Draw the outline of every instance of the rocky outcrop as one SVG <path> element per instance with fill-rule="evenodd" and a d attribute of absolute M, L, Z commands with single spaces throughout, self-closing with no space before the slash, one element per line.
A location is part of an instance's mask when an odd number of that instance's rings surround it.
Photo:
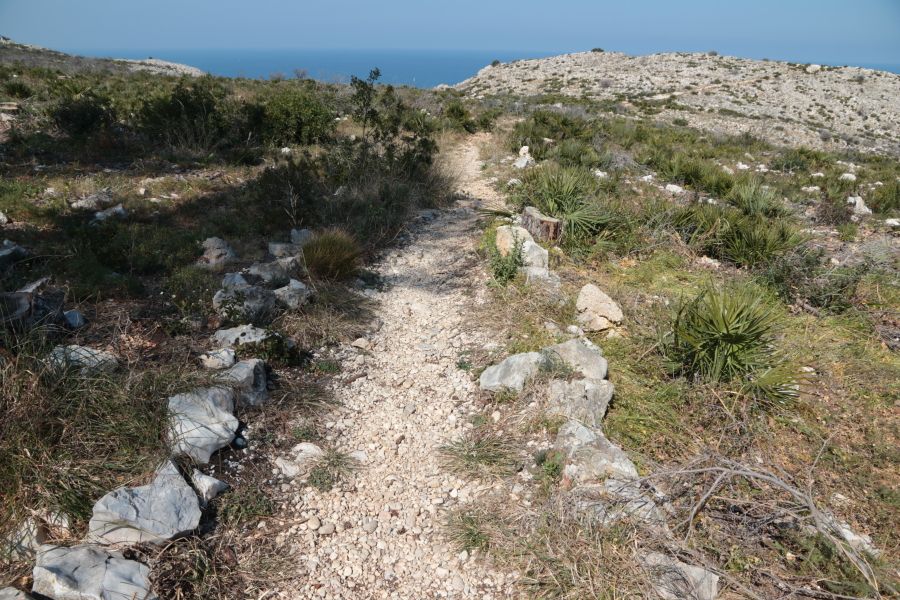
<path fill-rule="evenodd" d="M 237 363 L 217 376 L 218 381 L 232 388 L 235 392 L 239 405 L 248 406 L 258 406 L 267 400 L 269 396 L 267 385 L 265 362 L 259 359 L 248 359 Z"/>
<path fill-rule="evenodd" d="M 479 385 L 482 390 L 493 392 L 511 391 L 518 392 L 522 391 L 527 381 L 537 373 L 545 358 L 540 352 L 529 352 L 510 356 L 498 364 L 487 368 L 482 373 L 479 379 Z"/>
<path fill-rule="evenodd" d="M 107 351 L 75 345 L 57 346 L 50 353 L 48 359 L 49 363 L 54 369 L 63 370 L 71 369 L 76 370 L 83 375 L 92 375 L 100 373 L 108 373 L 114 371 L 118 366 L 118 360 L 115 355 Z"/>
<path fill-rule="evenodd" d="M 237 255 L 228 243 L 220 238 L 212 237 L 206 239 L 202 244 L 204 252 L 197 264 L 202 267 L 214 270 L 220 269 L 237 259 Z"/>
<path fill-rule="evenodd" d="M 565 342 L 544 348 L 543 354 L 554 360 L 559 360 L 573 369 L 579 375 L 584 378 L 594 380 L 602 380 L 606 378 L 608 366 L 607 360 L 603 356 L 600 348 L 585 338 L 575 338 Z"/>
<path fill-rule="evenodd" d="M 718 595 L 718 575 L 704 568 L 690 565 L 657 552 L 644 554 L 640 559 L 641 564 L 648 573 L 656 591 L 663 600 L 714 600 Z"/>
<path fill-rule="evenodd" d="M 554 380 L 549 382 L 548 399 L 546 411 L 549 416 L 560 416 L 580 422 L 589 427 L 599 428 L 614 392 L 614 385 L 607 380 L 587 379 L 574 380 L 576 381 Z"/>

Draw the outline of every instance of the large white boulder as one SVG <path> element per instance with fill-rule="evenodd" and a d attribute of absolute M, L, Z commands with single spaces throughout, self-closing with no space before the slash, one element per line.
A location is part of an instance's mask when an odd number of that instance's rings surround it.
<path fill-rule="evenodd" d="M 239 425 L 238 419 L 233 415 L 235 398 L 234 391 L 225 387 L 197 388 L 196 390 L 170 397 L 168 401 L 169 419 L 169 438 L 173 455 L 187 457 L 200 464 L 207 464 L 213 453 L 232 442 Z"/>
<path fill-rule="evenodd" d="M 115 355 L 107 351 L 76 345 L 56 346 L 50 353 L 48 359 L 51 367 L 61 370 L 70 369 L 78 370 L 83 375 L 90 375 L 100 373 L 108 373 L 114 371 L 118 366 L 118 360 Z"/>
<path fill-rule="evenodd" d="M 576 421 L 570 420 L 560 428 L 554 446 L 555 450 L 564 454 L 568 460 L 563 473 L 571 480 L 581 483 L 589 482 L 611 477 L 622 479 L 634 479 L 639 476 L 634 464 L 621 449 L 606 438 L 601 431 L 589 428 Z"/>
<path fill-rule="evenodd" d="M 596 345 L 585 339 L 577 338 L 544 348 L 543 354 L 547 360 L 560 360 L 573 369 L 582 377 L 594 380 L 602 380 L 606 378 L 608 366 L 608 362 L 603 356 L 601 350 Z"/>
<path fill-rule="evenodd" d="M 167 461 L 159 470 L 151 483 L 143 486 L 119 488 L 107 494 L 95 503 L 88 529 L 88 536 L 91 541 L 103 544 L 160 543 L 185 535 L 196 529 L 202 516 L 197 495 L 171 462 Z"/>
<path fill-rule="evenodd" d="M 149 568 L 136 561 L 125 559 L 122 554 L 91 545 L 80 545 L 71 547 L 43 546 L 33 570 L 33 592 L 56 600 L 112 600 L 117 599 L 140 600 L 154 600 L 158 597 L 150 591 Z"/>

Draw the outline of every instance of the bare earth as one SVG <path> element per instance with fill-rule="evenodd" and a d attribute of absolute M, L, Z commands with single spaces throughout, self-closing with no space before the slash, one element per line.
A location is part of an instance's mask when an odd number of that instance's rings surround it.
<path fill-rule="evenodd" d="M 819 67 L 772 61 L 762 61 L 695 53 L 673 53 L 636 56 L 610 52 L 586 52 L 533 60 L 525 60 L 482 69 L 478 74 L 455 87 L 473 98 L 503 94 L 526 96 L 556 94 L 619 103 L 618 110 L 633 112 L 639 103 L 663 120 L 685 119 L 691 126 L 722 134 L 739 134 L 747 132 L 776 144 L 799 145 L 825 149 L 854 149 L 900 155 L 900 75 L 855 67 Z"/>
<path fill-rule="evenodd" d="M 325 494 L 299 483 L 284 501 L 288 508 L 277 518 L 298 523 L 278 539 L 297 561 L 296 579 L 278 589 L 282 598 L 513 598 L 513 576 L 493 571 L 482 559 L 455 550 L 442 533 L 447 513 L 492 489 L 493 485 L 459 479 L 442 466 L 438 448 L 468 430 L 478 385 L 456 365 L 462 348 L 489 341 L 485 333 L 471 330 L 465 321 L 473 305 L 484 302 L 484 275 L 474 251 L 478 233 L 474 225 L 478 200 L 466 199 L 452 209 L 427 216 L 408 245 L 389 254 L 376 267 L 386 286 L 373 294 L 382 326 L 367 338 L 371 345 L 366 352 L 348 346 L 339 352 L 344 377 L 333 386 L 340 405 L 328 422 L 329 442 L 360 459 L 360 469 L 343 485 Z M 454 151 L 451 162 L 463 183 L 463 193 L 493 194 L 479 179 L 478 143 L 483 136 L 476 136 Z"/>

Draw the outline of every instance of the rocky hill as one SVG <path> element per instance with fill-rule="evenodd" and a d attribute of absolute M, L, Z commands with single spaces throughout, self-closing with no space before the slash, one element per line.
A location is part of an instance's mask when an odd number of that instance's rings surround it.
<path fill-rule="evenodd" d="M 777 144 L 803 145 L 830 150 L 856 149 L 871 152 L 900 153 L 900 75 L 856 67 L 831 67 L 719 56 L 714 53 L 672 53 L 635 56 L 610 52 L 585 52 L 485 67 L 474 76 L 455 87 L 473 97 L 505 94 L 531 96 L 540 95 L 562 95 L 610 103 L 610 109 L 656 115 L 660 119 L 725 134 L 749 133 Z"/>
<path fill-rule="evenodd" d="M 99 58 L 77 56 L 37 46 L 17 43 L 5 37 L 0 36 L 0 65 L 9 65 L 18 64 L 30 67 L 43 67 L 57 69 L 67 73 L 82 71 L 101 71 L 124 72 L 145 71 L 162 75 L 179 75 L 200 76 L 206 74 L 202 70 L 191 66 L 150 58 L 142 60 Z"/>

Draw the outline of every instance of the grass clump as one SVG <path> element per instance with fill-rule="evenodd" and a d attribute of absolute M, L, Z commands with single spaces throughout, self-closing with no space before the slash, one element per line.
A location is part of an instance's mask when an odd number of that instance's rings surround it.
<path fill-rule="evenodd" d="M 356 461 L 348 454 L 335 449 L 329 449 L 317 462 L 310 472 L 307 481 L 309 485 L 323 492 L 331 490 L 335 486 L 349 477 L 357 467 Z"/>
<path fill-rule="evenodd" d="M 460 510 L 452 512 L 448 518 L 446 527 L 450 541 L 459 549 L 469 552 L 477 551 L 486 552 L 490 547 L 490 534 L 488 524 L 491 516 L 481 511 L 474 509 L 472 510 Z"/>
<path fill-rule="evenodd" d="M 583 140 L 590 135 L 590 130 L 586 121 L 551 111 L 536 111 L 525 120 L 516 124 L 510 136 L 508 146 L 511 151 L 516 152 L 523 146 L 528 146 L 531 154 L 539 161 L 548 158 L 553 145 L 572 139 L 579 139 Z"/>
<path fill-rule="evenodd" d="M 772 218 L 782 217 L 787 213 L 783 204 L 777 199 L 775 191 L 769 187 L 764 185 L 757 179 L 748 179 L 734 185 L 727 196 L 727 201 L 748 216 L 762 216 Z"/>
<path fill-rule="evenodd" d="M 867 203 L 874 212 L 885 214 L 892 214 L 900 211 L 900 182 L 895 179 L 875 188 L 867 199 Z"/>
<path fill-rule="evenodd" d="M 345 231 L 337 228 L 332 228 L 319 232 L 303 247 L 303 258 L 306 269 L 312 278 L 334 281 L 347 279 L 355 275 L 359 269 L 362 250 L 354 237 Z"/>
<path fill-rule="evenodd" d="M 671 327 L 661 340 L 661 347 L 674 373 L 711 383 L 740 383 L 743 390 L 761 399 L 783 403 L 796 398 L 798 394 L 798 381 L 775 348 L 775 332 L 778 321 L 775 311 L 755 287 L 744 285 L 732 285 L 717 287 L 708 284 L 695 298 L 680 305 L 674 315 Z"/>
<path fill-rule="evenodd" d="M 442 447 L 440 451 L 449 469 L 461 475 L 472 476 L 482 479 L 489 479 L 511 475 L 519 469 L 521 462 L 517 457 L 510 441 L 499 433 L 483 428 L 471 431 L 467 436 L 454 441 L 447 445 Z"/>
<path fill-rule="evenodd" d="M 833 266 L 828 263 L 823 249 L 809 246 L 802 246 L 796 250 L 788 253 L 768 265 L 760 275 L 761 280 L 772 288 L 787 302 L 799 302 L 811 307 L 833 313 L 840 313 L 851 307 L 862 279 L 871 271 L 871 265 L 866 261 L 850 266 Z"/>

